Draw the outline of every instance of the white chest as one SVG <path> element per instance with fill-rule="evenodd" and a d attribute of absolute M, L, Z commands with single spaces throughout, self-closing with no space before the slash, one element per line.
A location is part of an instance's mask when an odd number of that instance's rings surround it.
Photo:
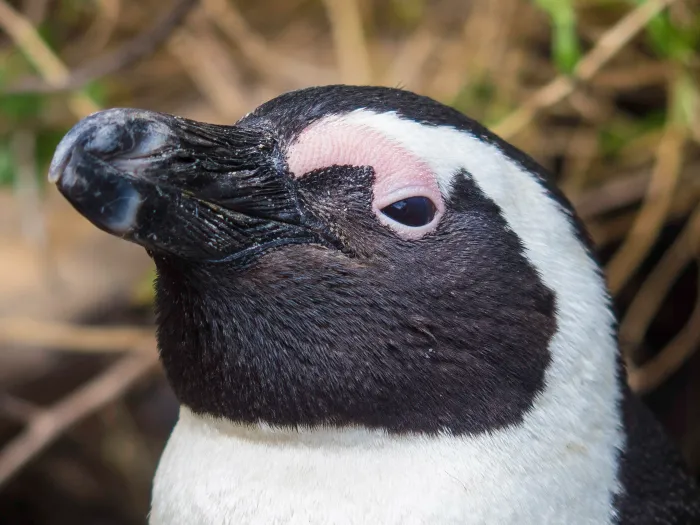
<path fill-rule="evenodd" d="M 538 441 L 536 436 L 522 434 L 524 428 L 477 438 L 398 438 L 364 430 L 311 430 L 301 433 L 237 426 L 199 417 L 183 407 L 180 418 L 162 458 L 155 481 L 150 525 L 296 524 L 313 525 L 516 524 L 605 524 L 611 521 L 611 469 L 600 468 L 601 453 L 593 443 Z"/>

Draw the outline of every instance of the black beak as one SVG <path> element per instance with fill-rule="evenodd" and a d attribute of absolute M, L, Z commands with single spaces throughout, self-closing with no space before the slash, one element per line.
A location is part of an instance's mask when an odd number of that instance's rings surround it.
<path fill-rule="evenodd" d="M 188 259 L 217 261 L 245 258 L 282 244 L 316 242 L 315 234 L 303 224 L 303 216 L 293 179 L 285 174 L 283 157 L 272 134 L 256 129 L 206 124 L 156 112 L 130 109 L 112 109 L 91 115 L 74 126 L 59 144 L 51 164 L 49 178 L 78 211 L 99 228 L 109 233 L 137 243 L 156 253 L 166 253 Z"/>

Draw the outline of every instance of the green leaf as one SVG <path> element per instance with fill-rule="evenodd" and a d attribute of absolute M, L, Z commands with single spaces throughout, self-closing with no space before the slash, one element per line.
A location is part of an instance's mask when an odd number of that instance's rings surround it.
<path fill-rule="evenodd" d="M 132 300 L 135 306 L 151 306 L 154 300 L 154 282 L 156 278 L 156 271 L 154 267 L 151 267 L 148 272 L 139 280 L 137 282 L 133 291 Z"/>
<path fill-rule="evenodd" d="M 695 118 L 700 108 L 700 97 L 698 93 L 698 88 L 695 84 L 690 74 L 686 73 L 679 76 L 673 87 L 673 104 L 671 109 L 672 113 L 671 118 L 686 127 L 692 127 Z"/>
<path fill-rule="evenodd" d="M 107 97 L 107 90 L 104 83 L 100 81 L 94 81 L 90 82 L 83 87 L 82 92 L 87 96 L 99 106 L 101 107 L 106 105 Z"/>
<path fill-rule="evenodd" d="M 485 114 L 485 109 L 490 107 L 496 94 L 496 87 L 490 79 L 486 78 L 480 78 L 468 83 L 464 83 L 455 97 L 451 100 L 446 102 L 451 106 L 460 111 L 471 115 L 475 118 L 480 119 L 484 118 Z"/>
<path fill-rule="evenodd" d="M 581 52 L 578 38 L 575 28 L 575 24 L 573 20 L 563 20 L 555 26 L 553 47 L 553 51 L 555 62 L 560 70 L 569 74 L 573 72 L 581 57 Z"/>
<path fill-rule="evenodd" d="M 682 27 L 674 24 L 667 11 L 663 11 L 657 15 L 647 24 L 646 31 L 651 47 L 659 56 L 683 62 L 690 60 L 694 54 L 696 46 L 700 43 L 700 15 L 695 15 L 691 21 L 684 21 L 686 25 Z M 633 0 L 634 5 L 644 4 L 647 0 Z"/>
<path fill-rule="evenodd" d="M 14 183 L 15 169 L 14 159 L 6 140 L 1 142 L 0 143 L 0 187 L 9 186 Z"/>
<path fill-rule="evenodd" d="M 42 110 L 43 97 L 38 94 L 0 94 L 0 113 L 3 117 L 18 120 L 34 117 L 40 114 Z M 10 61 L 5 62 L 7 63 L 0 65 L 0 89 L 4 86 L 9 75 L 8 70 L 10 66 Z"/>
<path fill-rule="evenodd" d="M 0 112 L 3 116 L 18 120 L 37 116 L 41 113 L 43 105 L 43 99 L 40 95 L 32 94 L 18 94 L 16 95 L 0 95 Z"/>
<path fill-rule="evenodd" d="M 425 7 L 425 0 L 392 0 L 392 13 L 404 24 L 410 26 L 414 25 L 420 22 L 424 15 Z"/>
<path fill-rule="evenodd" d="M 601 129 L 598 136 L 599 144 L 604 157 L 613 158 L 618 155 L 623 148 L 636 139 L 652 131 L 660 129 L 665 123 L 666 119 L 666 115 L 664 111 L 660 110 L 650 112 L 638 119 L 630 120 L 620 118 L 609 122 L 607 126 Z"/>
<path fill-rule="evenodd" d="M 576 14 L 572 0 L 535 0 L 536 4 L 549 15 L 552 27 L 552 55 L 557 68 L 561 71 L 568 74 L 572 73 L 581 57 L 580 43 L 576 30 Z"/>
<path fill-rule="evenodd" d="M 46 44 L 46 45 L 52 49 L 55 49 L 57 43 L 56 40 L 56 32 L 54 26 L 49 19 L 47 21 L 43 23 L 37 27 L 37 31 L 40 37 Z"/>

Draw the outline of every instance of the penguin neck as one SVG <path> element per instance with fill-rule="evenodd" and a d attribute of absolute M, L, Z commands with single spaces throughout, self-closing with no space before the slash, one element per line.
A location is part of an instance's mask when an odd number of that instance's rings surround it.
<path fill-rule="evenodd" d="M 276 314 L 274 301 L 264 302 L 264 294 L 252 295 L 248 288 L 239 288 L 235 280 L 227 281 L 225 289 L 212 284 L 202 287 L 202 275 L 188 279 L 197 286 L 189 286 L 187 273 L 173 273 L 169 270 L 161 273 L 158 286 L 159 340 L 166 371 L 180 401 L 197 413 L 206 413 L 233 424 L 261 421 L 275 427 L 321 426 L 333 420 L 293 420 L 267 419 L 258 413 L 241 417 L 214 410 L 226 396 L 237 395 L 237 406 L 256 405 L 256 399 L 245 399 L 246 394 L 276 387 L 281 377 L 253 377 L 250 372 L 256 371 L 257 361 L 275 359 L 249 344 L 230 346 L 231 333 L 246 331 L 257 334 L 262 319 Z M 605 287 L 594 262 L 587 255 L 584 261 L 578 261 L 579 275 L 573 275 L 563 283 L 548 283 L 550 289 L 556 289 L 556 327 L 546 347 L 550 360 L 543 368 L 543 385 L 522 417 L 526 420 L 539 421 L 543 429 L 573 426 L 584 431 L 586 426 L 597 427 L 596 415 L 608 419 L 605 430 L 615 433 L 619 416 L 618 406 L 621 396 L 618 349 L 614 329 L 614 321 Z M 361 420 L 337 422 L 339 427 L 355 425 L 393 432 L 395 428 L 383 427 L 380 420 L 364 426 Z M 294 415 L 297 407 L 291 403 L 288 407 L 271 407 Z M 467 388 L 474 388 L 468 376 L 458 380 Z M 289 380 L 291 371 L 277 370 L 283 380 Z M 527 424 L 517 419 L 503 428 Z M 296 391 L 297 395 L 309 395 L 309 401 L 313 402 L 313 393 Z M 521 358 L 527 355 L 528 348 L 521 348 Z M 232 384 L 230 376 L 233 370 L 237 375 Z M 455 433 L 478 434 L 479 430 Z M 277 325 L 273 325 L 267 334 L 273 334 Z M 279 394 L 273 398 L 284 400 L 286 396 Z M 229 297 L 235 297 L 241 304 L 233 303 Z M 241 311 L 252 306 L 255 312 Z M 178 289 L 167 285 L 176 281 Z M 218 391 L 213 390 L 212 385 L 219 385 Z M 249 326 L 241 326 L 247 318 Z"/>
<path fill-rule="evenodd" d="M 223 523 L 221 516 L 247 522 L 285 522 L 293 518 L 308 523 L 455 523 L 459 517 L 473 516 L 471 523 L 540 523 L 550 518 L 569 522 L 614 523 L 614 498 L 619 493 L 618 456 L 624 445 L 619 406 L 621 391 L 619 357 L 606 291 L 593 261 L 586 256 L 576 266 L 579 274 L 561 283 L 546 283 L 557 292 L 557 328 L 548 345 L 551 359 L 544 373 L 544 387 L 520 422 L 481 433 L 393 433 L 363 426 L 279 425 L 234 421 L 182 407 L 180 418 L 161 460 L 154 486 L 153 524 L 173 522 L 166 509 L 181 509 L 187 499 L 185 515 L 194 521 L 204 514 L 210 524 Z M 411 515 L 389 516 L 381 513 L 402 508 Z M 200 493 L 206 487 L 204 496 L 194 501 L 185 494 Z M 355 516 L 357 521 L 349 522 L 343 516 Z M 166 354 L 177 349 L 163 348 Z"/>
<path fill-rule="evenodd" d="M 158 283 L 158 331 L 161 354 L 171 384 L 180 401 L 194 411 L 248 423 L 260 421 L 279 426 L 357 425 L 397 433 L 447 431 L 472 434 L 518 423 L 543 387 L 543 377 L 550 358 L 547 345 L 555 329 L 553 296 L 526 265 L 504 276 L 496 290 L 467 286 L 457 273 L 445 279 L 441 272 L 431 272 L 421 282 L 425 289 L 413 285 L 418 276 L 398 284 L 381 265 L 354 265 L 316 249 L 301 247 L 272 253 L 243 276 L 218 266 L 204 276 L 202 267 L 181 269 L 161 266 Z M 484 263 L 473 278 L 477 282 L 488 282 L 492 266 Z M 506 305 L 498 300 L 508 293 Z"/>
<path fill-rule="evenodd" d="M 247 523 L 300 522 L 312 524 L 333 523 L 394 525 L 412 523 L 489 523 L 533 525 L 553 520 L 575 523 L 613 524 L 613 496 L 618 492 L 614 444 L 605 435 L 610 422 L 591 414 L 578 418 L 577 425 L 552 429 L 553 423 L 540 421 L 550 415 L 539 409 L 520 426 L 474 436 L 460 435 L 390 434 L 380 430 L 355 427 L 274 427 L 264 424 L 245 424 L 197 414 L 182 406 L 180 418 L 163 455 L 155 478 L 151 524 L 173 523 L 175 517 L 218 525 L 232 519 Z M 177 508 L 178 516 L 168 514 Z"/>

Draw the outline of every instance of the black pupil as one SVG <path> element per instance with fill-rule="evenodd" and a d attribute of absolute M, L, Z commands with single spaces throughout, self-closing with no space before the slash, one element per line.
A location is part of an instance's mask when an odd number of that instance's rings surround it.
<path fill-rule="evenodd" d="M 412 227 L 418 227 L 423 226 L 431 222 L 435 215 L 436 209 L 432 201 L 426 197 L 418 196 L 416 197 L 411 197 L 396 202 L 382 209 L 382 213 L 394 220 L 404 225 Z"/>

